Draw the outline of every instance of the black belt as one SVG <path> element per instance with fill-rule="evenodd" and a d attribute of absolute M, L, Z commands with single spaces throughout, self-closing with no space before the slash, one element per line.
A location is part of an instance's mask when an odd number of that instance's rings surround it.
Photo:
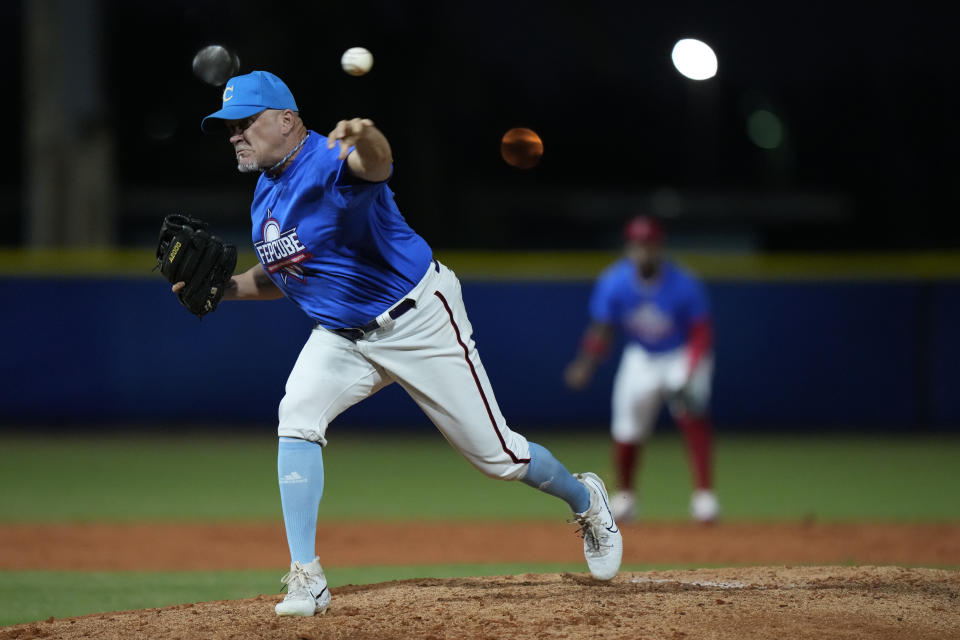
<path fill-rule="evenodd" d="M 367 334 L 377 329 L 381 326 L 375 318 L 362 327 L 356 328 L 344 328 L 332 329 L 331 332 L 338 334 L 354 342 L 362 338 Z M 395 320 L 416 306 L 414 299 L 406 298 L 387 313 L 391 319 Z"/>
<path fill-rule="evenodd" d="M 354 342 L 362 338 L 369 333 L 381 327 L 376 318 L 358 328 L 345 328 L 331 329 L 330 331 L 346 338 Z M 389 317 L 394 320 L 398 318 L 408 311 L 415 307 L 415 300 L 408 298 L 402 301 L 388 312 Z M 441 272 L 437 259 L 432 259 L 433 264 L 437 273 Z M 316 322 L 315 327 L 321 324 Z"/>

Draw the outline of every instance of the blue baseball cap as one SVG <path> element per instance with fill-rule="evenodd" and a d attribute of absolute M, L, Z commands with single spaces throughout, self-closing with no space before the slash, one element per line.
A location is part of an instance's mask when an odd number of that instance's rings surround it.
<path fill-rule="evenodd" d="M 274 74 L 264 71 L 254 71 L 248 74 L 232 77 L 225 85 L 222 97 L 222 108 L 204 118 L 201 123 L 201 129 L 206 132 L 210 131 L 209 126 L 212 120 L 238 120 L 243 119 L 267 109 L 288 109 L 299 111 L 291 92 L 281 79 Z"/>

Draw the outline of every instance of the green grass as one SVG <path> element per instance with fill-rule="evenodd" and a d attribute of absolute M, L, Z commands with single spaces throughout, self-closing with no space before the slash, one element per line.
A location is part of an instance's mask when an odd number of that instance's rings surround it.
<path fill-rule="evenodd" d="M 267 433 L 260 435 L 33 437 L 0 434 L 0 522 L 269 520 L 279 522 L 275 437 Z M 717 444 L 717 482 L 726 520 L 953 521 L 960 519 L 960 437 L 728 436 L 720 433 Z M 559 519 L 568 516 L 564 504 L 521 485 L 490 480 L 473 470 L 440 436 L 426 428 L 414 436 L 392 437 L 337 428 L 325 453 L 326 483 L 321 520 L 358 519 Z M 94 572 L 0 571 L 0 625 L 96 612 L 158 607 L 178 603 L 230 599 L 280 593 L 278 571 L 192 572 Z M 641 516 L 649 520 L 685 520 L 690 488 L 685 449 L 675 434 L 667 429 L 646 447 L 640 479 Z M 582 565 L 492 564 L 401 567 L 332 568 L 327 572 L 332 586 L 421 577 L 446 577 L 584 570 Z M 596 470 L 609 479 L 609 441 L 604 427 L 580 434 L 529 434 L 574 470 Z M 625 571 L 684 567 L 626 566 Z"/>
<path fill-rule="evenodd" d="M 82 572 L 60 571 L 0 571 L 0 626 L 43 620 L 50 617 L 61 618 L 97 613 L 162 607 L 175 604 L 248 598 L 263 594 L 281 595 L 280 573 L 276 571 L 252 571 L 182 572 Z M 546 563 L 459 564 L 436 566 L 406 566 L 339 568 L 324 570 L 331 588 L 352 584 L 366 584 L 415 578 L 440 578 L 570 571 L 580 573 L 586 571 L 583 564 Z M 640 571 L 681 567 L 625 565 L 623 571 Z"/>
<path fill-rule="evenodd" d="M 208 572 L 80 572 L 58 571 L 7 571 L 0 574 L 0 625 L 8 625 L 53 617 L 58 618 L 78 616 L 93 613 L 158 607 L 182 603 L 243 598 L 278 591 L 280 574 L 276 572 L 254 571 Z"/>
<path fill-rule="evenodd" d="M 818 437 L 738 439 L 722 442 L 718 454 L 719 475 L 726 519 L 783 519 L 810 518 L 833 521 L 893 520 L 931 521 L 960 519 L 960 438 L 872 437 Z"/>
<path fill-rule="evenodd" d="M 276 440 L 271 434 L 233 436 L 173 436 L 49 438 L 0 435 L 0 487 L 0 522 L 51 521 L 228 520 L 279 520 L 280 514 L 276 475 Z M 879 520 L 955 520 L 960 518 L 960 465 L 960 438 L 932 437 L 720 436 L 717 445 L 717 484 L 726 520 L 771 520 L 813 518 L 834 521 Z M 566 517 L 565 505 L 519 484 L 490 480 L 474 470 L 435 432 L 399 437 L 366 433 L 358 436 L 343 428 L 331 433 L 331 443 L 325 451 L 326 484 L 320 519 L 552 519 Z M 691 486 L 683 442 L 669 431 L 651 441 L 644 452 L 639 488 L 641 517 L 656 520 L 684 520 Z M 609 443 L 604 429 L 584 435 L 536 434 L 530 438 L 548 447 L 573 471 L 593 470 L 610 479 Z"/>

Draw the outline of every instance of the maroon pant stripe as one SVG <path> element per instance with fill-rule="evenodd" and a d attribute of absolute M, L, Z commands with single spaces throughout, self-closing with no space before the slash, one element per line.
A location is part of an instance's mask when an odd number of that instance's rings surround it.
<path fill-rule="evenodd" d="M 468 365 L 487 412 L 490 422 L 500 441 L 503 451 L 508 454 L 511 459 L 514 463 L 529 463 L 531 458 L 518 458 L 508 447 L 496 422 L 474 366 L 469 357 L 468 347 L 463 341 L 458 327 L 454 319 L 452 311 L 444 296 L 438 291 L 433 292 L 440 300 L 447 312 L 452 326 L 455 332 L 457 341 L 463 350 L 465 359 Z"/>

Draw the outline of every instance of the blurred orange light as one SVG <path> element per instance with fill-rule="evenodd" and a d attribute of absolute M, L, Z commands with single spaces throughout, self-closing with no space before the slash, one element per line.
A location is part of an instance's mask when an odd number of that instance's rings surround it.
<path fill-rule="evenodd" d="M 543 143 L 538 134 L 531 129 L 519 127 L 508 130 L 504 135 L 501 141 L 501 155 L 507 164 L 520 169 L 529 169 L 535 167 L 539 162 L 543 154 Z"/>

